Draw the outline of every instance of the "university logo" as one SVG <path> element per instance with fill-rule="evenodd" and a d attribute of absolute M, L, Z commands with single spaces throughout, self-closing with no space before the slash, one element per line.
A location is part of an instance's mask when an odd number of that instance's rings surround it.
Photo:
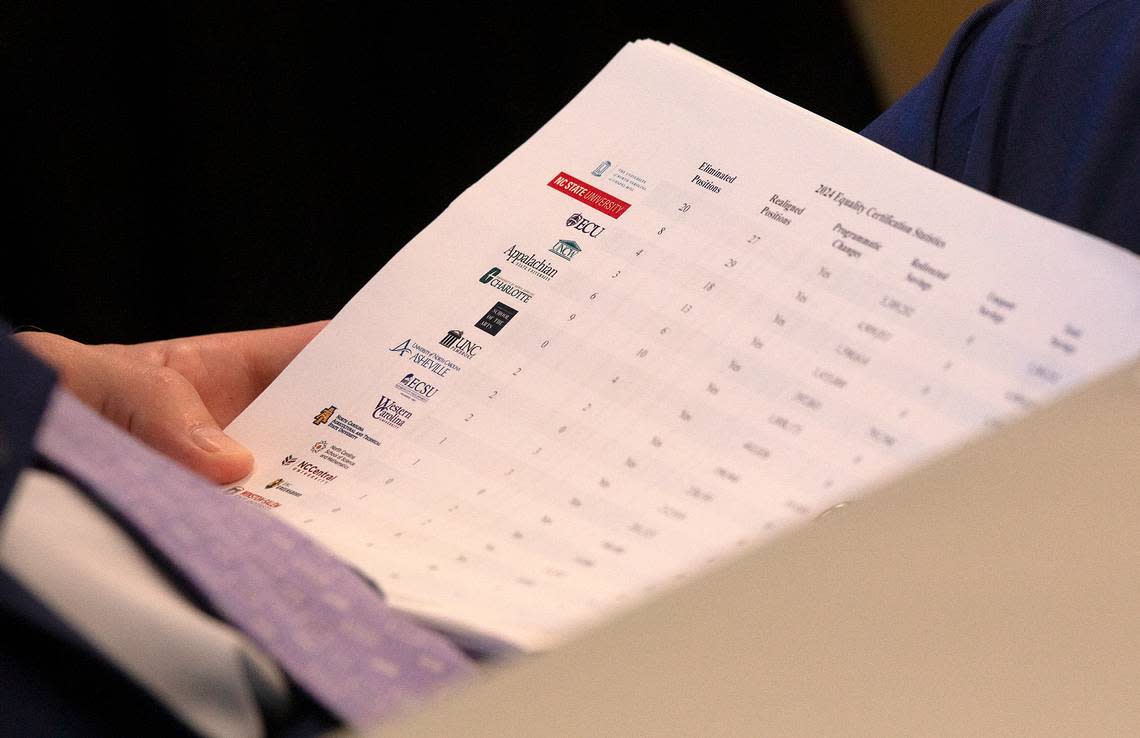
<path fill-rule="evenodd" d="M 569 261 L 582 250 L 575 241 L 559 239 L 549 251 L 568 261 Z"/>
<path fill-rule="evenodd" d="M 297 457 L 291 455 L 287 455 L 281 462 L 282 465 L 288 466 L 293 464 L 297 461 Z"/>
<path fill-rule="evenodd" d="M 611 165 L 611 163 L 609 160 L 605 160 L 598 164 L 598 166 L 590 173 L 594 176 L 600 177 Z"/>
<path fill-rule="evenodd" d="M 414 401 L 426 400 L 431 398 L 438 390 L 436 386 L 429 384 L 423 380 L 416 377 L 414 373 L 407 373 L 396 387 L 400 392 Z"/>
<path fill-rule="evenodd" d="M 516 299 L 527 304 L 534 294 L 512 282 L 500 277 L 501 269 L 497 267 L 493 267 L 484 274 L 479 280 L 481 284 L 487 284 L 511 297 Z"/>
<path fill-rule="evenodd" d="M 598 223 L 586 219 L 581 213 L 574 213 L 566 219 L 566 226 L 584 233 L 592 238 L 597 238 L 606 229 Z"/>
<path fill-rule="evenodd" d="M 525 270 L 546 281 L 549 281 L 558 274 L 558 269 L 544 259 L 535 254 L 522 251 L 513 245 L 502 253 L 507 257 L 507 263 L 511 266 Z"/>
<path fill-rule="evenodd" d="M 241 493 L 245 491 L 245 488 L 241 486 L 234 486 L 224 491 L 224 494 L 229 495 L 233 495 Z"/>
<path fill-rule="evenodd" d="M 282 478 L 279 478 L 266 485 L 265 489 L 274 489 L 278 492 L 282 492 L 295 497 L 301 497 L 302 493 L 294 488 Z M 239 494 L 242 496 L 271 507 L 279 506 L 279 503 L 273 502 L 254 493 L 242 489 Z"/>
<path fill-rule="evenodd" d="M 475 343 L 464 337 L 463 331 L 452 329 L 439 343 L 466 358 L 473 358 L 475 354 L 481 350 L 482 346 Z"/>
<path fill-rule="evenodd" d="M 451 371 L 460 372 L 460 367 L 442 356 L 418 344 L 409 338 L 389 350 L 391 352 L 398 352 L 400 357 L 404 357 L 408 353 L 413 353 L 409 360 L 415 364 L 426 369 L 440 377 L 446 376 Z"/>
<path fill-rule="evenodd" d="M 377 404 L 372 417 L 392 427 L 399 428 L 413 416 L 411 412 L 396 404 L 394 400 L 386 396 L 382 396 Z"/>
<path fill-rule="evenodd" d="M 519 311 L 498 301 L 475 325 L 475 327 L 491 335 L 496 335 Z"/>
<path fill-rule="evenodd" d="M 555 189 L 585 205 L 616 219 L 629 209 L 630 204 L 617 198 L 586 182 L 580 180 L 565 172 L 559 172 L 547 183 L 549 187 Z"/>
<path fill-rule="evenodd" d="M 336 406 L 330 406 L 320 411 L 321 412 L 314 417 L 313 424 L 316 425 L 327 424 L 337 409 Z"/>
<path fill-rule="evenodd" d="M 310 462 L 304 461 L 296 465 L 294 471 L 302 475 L 315 480 L 323 484 L 335 480 L 338 475 L 331 473 Z"/>
<path fill-rule="evenodd" d="M 311 453 L 319 453 L 325 449 L 328 445 L 326 441 L 319 441 L 311 447 Z"/>

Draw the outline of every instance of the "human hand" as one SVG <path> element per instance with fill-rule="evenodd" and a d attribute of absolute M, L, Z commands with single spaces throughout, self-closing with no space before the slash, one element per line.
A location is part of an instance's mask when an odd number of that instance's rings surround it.
<path fill-rule="evenodd" d="M 121 427 L 182 464 L 216 482 L 226 484 L 250 473 L 254 459 L 247 449 L 220 430 L 234 419 L 329 321 L 320 321 L 288 327 L 214 334 L 130 345 L 85 345 L 52 333 L 20 332 L 13 337 L 60 373 L 61 382 L 84 402 Z"/>

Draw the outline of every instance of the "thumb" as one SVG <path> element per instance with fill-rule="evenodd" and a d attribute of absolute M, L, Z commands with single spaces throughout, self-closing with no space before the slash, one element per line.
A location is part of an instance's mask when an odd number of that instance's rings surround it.
<path fill-rule="evenodd" d="M 192 384 L 182 374 L 167 366 L 146 364 L 116 345 L 90 346 L 51 333 L 20 333 L 15 338 L 27 348 L 57 369 L 64 384 L 84 402 L 127 431 L 192 470 L 218 483 L 232 482 L 249 474 L 253 466 L 253 455 L 240 444 L 224 434 Z"/>
<path fill-rule="evenodd" d="M 132 367 L 132 371 L 122 374 L 116 373 L 118 380 L 108 387 L 103 408 L 105 415 L 145 442 L 183 465 L 217 483 L 232 482 L 249 474 L 253 467 L 253 457 L 250 451 L 222 431 L 192 384 L 178 372 L 167 367 Z"/>

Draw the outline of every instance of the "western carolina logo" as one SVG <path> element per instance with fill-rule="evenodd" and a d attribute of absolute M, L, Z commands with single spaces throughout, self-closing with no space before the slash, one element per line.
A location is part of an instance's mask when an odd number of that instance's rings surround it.
<path fill-rule="evenodd" d="M 451 330 L 447 334 L 439 343 L 466 358 L 471 358 L 481 350 L 482 346 L 477 344 L 466 338 L 464 338 L 463 331 L 457 330 Z"/>
<path fill-rule="evenodd" d="M 528 303 L 533 296 L 533 293 L 507 280 L 500 278 L 501 268 L 494 267 L 489 270 L 479 279 L 480 283 L 487 284 L 511 297 L 516 299 L 524 303 Z"/>
<path fill-rule="evenodd" d="M 398 405 L 390 398 L 382 395 L 371 417 L 393 427 L 398 428 L 402 426 L 406 421 L 412 417 L 412 413 Z"/>
<path fill-rule="evenodd" d="M 474 326 L 491 335 L 496 335 L 519 311 L 498 301 Z"/>
<path fill-rule="evenodd" d="M 400 392 L 411 399 L 415 401 L 425 400 L 429 399 L 438 391 L 438 387 L 427 383 L 421 379 L 417 378 L 414 373 L 407 373 L 396 387 Z"/>
<path fill-rule="evenodd" d="M 265 487 L 265 489 L 270 489 L 278 486 L 284 482 L 284 478 L 278 478 L 268 483 Z"/>
<path fill-rule="evenodd" d="M 320 411 L 319 415 L 314 416 L 313 425 L 319 425 L 328 423 L 334 413 L 337 409 L 336 406 L 330 406 Z"/>
<path fill-rule="evenodd" d="M 517 248 L 517 245 L 513 245 L 502 253 L 507 257 L 507 264 L 525 270 L 546 281 L 549 281 L 558 274 L 558 269 L 544 259 L 533 253 L 524 252 Z"/>
<path fill-rule="evenodd" d="M 587 219 L 580 213 L 574 213 L 566 219 L 566 226 L 582 232 L 592 238 L 597 238 L 606 229 L 599 224 Z"/>
<path fill-rule="evenodd" d="M 608 160 L 603 160 L 591 173 L 592 175 L 599 177 L 611 166 L 611 162 Z"/>
<path fill-rule="evenodd" d="M 569 261 L 582 250 L 576 242 L 567 240 L 560 239 L 551 247 L 550 252 L 555 254 L 568 261 Z"/>
<path fill-rule="evenodd" d="M 294 464 L 298 458 L 292 455 L 287 455 L 281 462 L 281 464 L 286 466 Z"/>
<path fill-rule="evenodd" d="M 319 441 L 311 447 L 311 452 L 315 453 L 319 453 L 325 449 L 328 445 L 326 441 Z"/>

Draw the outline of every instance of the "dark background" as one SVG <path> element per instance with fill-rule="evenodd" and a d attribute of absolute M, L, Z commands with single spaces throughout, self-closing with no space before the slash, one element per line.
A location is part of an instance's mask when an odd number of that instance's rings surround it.
<path fill-rule="evenodd" d="M 851 26 L 839 2 L 684 5 L 530 4 L 431 6 L 419 3 L 236 7 L 193 3 L 136 9 L 11 0 L 0 5 L 0 196 L 4 197 L 0 234 L 6 270 L 0 295 L 0 315 L 16 325 L 31 324 L 89 342 L 126 342 L 329 318 L 398 249 L 469 185 L 525 140 L 564 105 L 629 40 L 645 37 L 677 43 L 763 87 L 856 131 L 880 112 Z"/>

